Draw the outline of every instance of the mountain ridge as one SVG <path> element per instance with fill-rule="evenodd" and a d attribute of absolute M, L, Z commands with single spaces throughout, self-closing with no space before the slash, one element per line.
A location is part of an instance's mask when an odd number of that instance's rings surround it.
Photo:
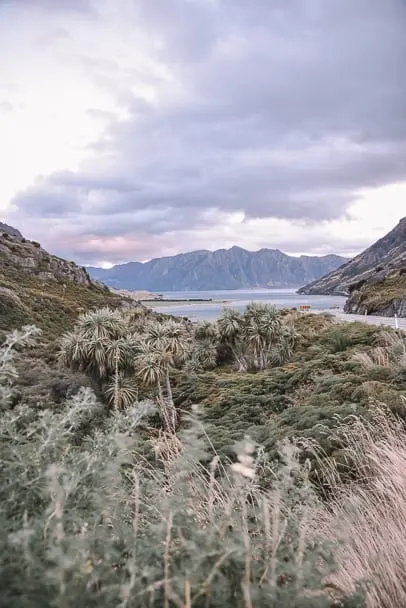
<path fill-rule="evenodd" d="M 333 254 L 322 256 L 290 256 L 277 249 L 265 248 L 252 252 L 238 246 L 234 246 L 229 249 L 222 248 L 214 251 L 200 250 L 168 256 L 154 258 L 146 262 L 129 262 L 104 269 L 90 266 L 86 269 L 92 277 L 105 283 L 111 287 L 136 290 L 165 291 L 182 291 L 251 288 L 297 287 L 309 281 L 310 277 L 315 279 L 345 263 L 347 259 Z"/>
<path fill-rule="evenodd" d="M 369 281 L 377 283 L 388 275 L 390 271 L 402 267 L 406 262 L 406 218 L 404 216 L 392 230 L 355 257 L 339 268 L 312 282 L 299 289 L 299 293 L 313 295 L 349 295 L 357 284 Z"/>
<path fill-rule="evenodd" d="M 347 296 L 347 301 L 344 308 L 345 312 L 359 314 L 371 314 L 381 316 L 393 316 L 406 317 L 406 218 L 404 216 L 392 230 L 373 244 L 360 254 L 337 270 L 330 273 L 320 279 L 300 289 L 299 293 L 314 295 L 318 294 L 327 295 L 339 294 Z"/>

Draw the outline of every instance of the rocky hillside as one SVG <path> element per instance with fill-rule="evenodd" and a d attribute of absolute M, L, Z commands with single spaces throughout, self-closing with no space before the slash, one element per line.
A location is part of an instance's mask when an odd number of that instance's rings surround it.
<path fill-rule="evenodd" d="M 154 259 L 146 263 L 133 262 L 115 266 L 111 269 L 87 268 L 91 276 L 115 288 L 122 289 L 162 291 L 215 290 L 250 288 L 296 287 L 312 281 L 337 268 L 347 261 L 345 258 L 333 255 L 321 257 L 303 256 L 297 257 L 289 256 L 278 250 L 262 249 L 256 252 L 251 252 L 239 247 L 234 247 L 228 250 L 222 249 L 212 252 L 204 250 Z"/>
<path fill-rule="evenodd" d="M 406 216 L 399 223 L 394 229 L 359 255 L 337 270 L 299 290 L 299 293 L 308 294 L 340 294 L 349 296 L 345 308 L 347 312 L 374 314 L 376 315 L 391 316 L 396 313 L 400 316 L 406 316 Z"/>
<path fill-rule="evenodd" d="M 45 336 L 56 337 L 72 325 L 79 313 L 94 307 L 107 306 L 117 307 L 126 303 L 126 298 L 112 293 L 107 287 L 92 280 L 85 269 L 48 253 L 36 242 L 25 239 L 18 230 L 8 227 L 4 231 L 4 224 L 0 224 L 0 331 L 5 331 L 33 323 L 43 329 Z"/>
<path fill-rule="evenodd" d="M 84 268 L 78 266 L 73 262 L 69 262 L 50 254 L 41 247 L 39 243 L 25 239 L 18 231 L 11 228 L 9 231 L 2 232 L 2 225 L 0 225 L 0 273 L 4 274 L 10 270 L 28 274 L 40 279 L 46 280 L 77 283 L 83 285 L 90 286 L 92 282 L 87 272 Z M 15 234 L 11 231 L 15 230 Z"/>
<path fill-rule="evenodd" d="M 348 295 L 354 288 L 368 282 L 378 283 L 394 270 L 402 268 L 406 263 L 406 216 L 399 223 L 394 229 L 363 252 L 345 264 L 337 270 L 330 273 L 300 289 L 298 293 L 309 294 L 320 294 L 324 295 L 335 294 Z"/>

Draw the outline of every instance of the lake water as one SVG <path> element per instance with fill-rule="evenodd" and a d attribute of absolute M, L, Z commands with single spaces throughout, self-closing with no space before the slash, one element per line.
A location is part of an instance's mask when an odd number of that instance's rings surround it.
<path fill-rule="evenodd" d="M 346 298 L 341 296 L 320 296 L 298 295 L 295 289 L 269 289 L 267 290 L 240 290 L 173 292 L 161 292 L 165 299 L 178 299 L 197 298 L 219 300 L 223 303 L 212 302 L 204 302 L 192 304 L 162 305 L 153 308 L 158 311 L 178 316 L 188 317 L 192 320 L 206 320 L 213 321 L 218 318 L 226 306 L 231 306 L 243 312 L 248 303 L 255 301 L 269 303 L 279 308 L 291 308 L 309 304 L 313 310 L 327 310 L 335 306 L 343 308 Z"/>

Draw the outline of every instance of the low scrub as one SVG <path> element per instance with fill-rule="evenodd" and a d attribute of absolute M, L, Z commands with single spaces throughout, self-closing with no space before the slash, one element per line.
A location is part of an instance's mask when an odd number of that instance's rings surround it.
<path fill-rule="evenodd" d="M 58 410 L 38 411 L 23 404 L 7 410 L 8 388 L 1 396 L 4 411 L 0 421 L 1 474 L 0 479 L 0 605 L 9 608 L 94 607 L 161 608 L 183 607 L 300 608 L 360 608 L 366 605 L 359 589 L 332 597 L 325 583 L 334 570 L 333 544 L 314 530 L 321 504 L 310 483 L 308 464 L 300 462 L 299 451 L 293 441 L 279 444 L 277 462 L 268 462 L 262 449 L 247 438 L 235 448 L 234 463 L 222 463 L 217 456 L 209 459 L 204 435 L 195 416 L 185 420 L 185 428 L 179 436 L 162 432 L 140 446 L 140 434 L 156 411 L 153 402 L 138 402 L 122 410 L 113 410 L 107 418 L 99 415 L 102 409 L 90 389 L 83 389 Z M 17 343 L 9 341 L 0 353 L 2 376 L 7 388 L 14 374 L 11 353 Z M 265 470 L 272 481 L 265 489 L 258 483 Z"/>

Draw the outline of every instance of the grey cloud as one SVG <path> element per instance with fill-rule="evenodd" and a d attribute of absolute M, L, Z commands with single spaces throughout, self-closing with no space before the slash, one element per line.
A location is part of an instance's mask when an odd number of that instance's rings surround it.
<path fill-rule="evenodd" d="M 247 217 L 270 217 L 316 221 L 344 216 L 358 189 L 406 180 L 406 88 L 403 72 L 406 56 L 406 6 L 402 0 L 328 0 L 192 0 L 139 0 L 126 4 L 137 28 L 141 26 L 162 42 L 155 55 L 166 64 L 185 89 L 184 97 L 154 104 L 133 93 L 131 74 L 121 74 L 117 85 L 111 75 L 118 70 L 114 57 L 107 61 L 82 58 L 83 67 L 107 87 L 115 87 L 129 111 L 129 118 L 121 121 L 112 118 L 104 136 L 89 149 L 89 158 L 79 171 L 54 174 L 25 193 L 20 193 L 14 203 L 22 217 L 30 217 L 30 213 L 49 215 L 55 193 L 55 215 L 73 214 L 78 209 L 92 234 L 117 235 L 140 231 L 156 236 L 208 224 L 203 210 L 214 208 L 229 212 L 243 210 Z M 32 211 L 34 199 L 37 203 L 37 212 Z"/>
<path fill-rule="evenodd" d="M 94 15 L 94 10 L 92 0 L 3 0 L 3 5 L 21 8 L 37 9 L 57 12 L 55 11 L 76 12 L 83 14 Z"/>

